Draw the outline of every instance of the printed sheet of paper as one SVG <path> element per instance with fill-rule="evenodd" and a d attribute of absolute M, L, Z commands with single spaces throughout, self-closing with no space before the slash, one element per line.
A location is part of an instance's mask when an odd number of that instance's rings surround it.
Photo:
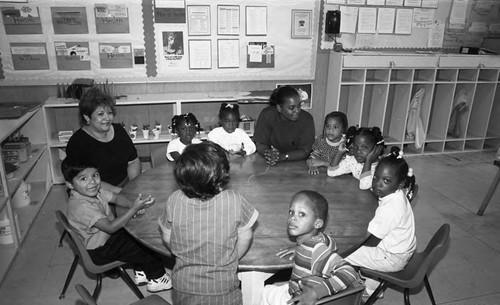
<path fill-rule="evenodd" d="M 193 5 L 187 7 L 188 31 L 188 35 L 211 35 L 210 24 L 210 6 Z"/>
<path fill-rule="evenodd" d="M 469 0 L 453 0 L 453 2 L 450 14 L 449 23 L 452 24 L 465 24 L 466 13 L 467 9 L 467 1 Z"/>
<path fill-rule="evenodd" d="M 428 40 L 427 47 L 432 48 L 441 48 L 443 45 L 445 27 L 445 23 L 435 22 L 431 28 L 429 30 L 429 36 Z"/>
<path fill-rule="evenodd" d="M 403 6 L 403 0 L 386 0 L 386 6 Z"/>
<path fill-rule="evenodd" d="M 347 5 L 365 5 L 365 0 L 348 0 L 346 1 Z"/>
<path fill-rule="evenodd" d="M 356 28 L 358 16 L 358 7 L 342 6 L 340 6 L 341 15 L 341 19 L 340 32 L 343 33 L 354 33 L 356 32 Z"/>
<path fill-rule="evenodd" d="M 378 33 L 385 34 L 389 34 L 393 33 L 394 29 L 394 26 L 395 8 L 379 8 L 378 10 L 377 31 Z"/>
<path fill-rule="evenodd" d="M 375 33 L 376 25 L 377 14 L 377 10 L 376 8 L 364 7 L 360 7 L 359 9 L 358 26 L 358 33 Z"/>
<path fill-rule="evenodd" d="M 217 25 L 218 29 L 217 31 L 218 35 L 240 35 L 240 10 L 238 5 L 218 5 L 217 10 Z"/>
<path fill-rule="evenodd" d="M 419 7 L 421 6 L 421 0 L 405 0 L 404 2 L 404 6 Z"/>
<path fill-rule="evenodd" d="M 212 67 L 211 43 L 211 40 L 189 40 L 189 69 L 211 69 Z"/>
<path fill-rule="evenodd" d="M 218 39 L 218 68 L 239 68 L 239 39 Z"/>
<path fill-rule="evenodd" d="M 413 26 L 419 28 L 431 28 L 434 24 L 434 19 L 435 9 L 429 9 L 415 8 L 413 12 Z"/>
<path fill-rule="evenodd" d="M 411 34 L 412 28 L 412 18 L 413 10 L 411 9 L 397 9 L 396 13 L 395 34 Z"/>
<path fill-rule="evenodd" d="M 438 0 L 422 0 L 422 7 L 425 8 L 438 8 Z"/>
<path fill-rule="evenodd" d="M 326 0 L 326 4 L 346 4 L 346 0 Z"/>
<path fill-rule="evenodd" d="M 385 5 L 385 0 L 367 0 L 367 5 L 377 6 L 381 6 Z"/>
<path fill-rule="evenodd" d="M 246 6 L 246 35 L 267 35 L 267 7 L 261 6 Z"/>

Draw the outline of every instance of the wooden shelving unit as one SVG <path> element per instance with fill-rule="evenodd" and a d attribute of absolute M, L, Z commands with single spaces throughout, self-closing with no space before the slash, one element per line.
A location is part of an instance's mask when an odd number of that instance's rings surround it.
<path fill-rule="evenodd" d="M 330 57 L 325 114 L 335 110 L 347 113 L 349 125 L 376 126 L 381 127 L 387 146 L 398 146 L 409 154 L 425 154 L 488 150 L 497 148 L 500 143 L 500 57 L 481 55 L 408 54 L 396 53 L 392 54 L 382 53 L 337 53 L 333 52 Z M 423 146 L 416 148 L 415 141 L 406 138 L 406 127 L 412 96 L 421 88 L 425 90 L 421 105 L 420 117 L 423 123 L 425 137 Z M 460 135 L 455 137 L 448 134 L 451 113 L 461 91 L 466 93 L 467 110 L 461 114 L 459 124 Z"/>
<path fill-rule="evenodd" d="M 235 92 L 219 92 L 215 93 L 180 93 L 158 94 L 132 94 L 117 100 L 117 113 L 114 120 L 115 124 L 121 122 L 128 128 L 133 124 L 138 124 L 137 138 L 133 141 L 136 145 L 139 156 L 149 156 L 150 151 L 162 145 L 165 145 L 174 138 L 167 130 L 167 126 L 171 125 L 173 115 L 191 112 L 196 116 L 201 126 L 205 131 L 197 136 L 201 138 L 206 138 L 206 133 L 218 124 L 218 114 L 221 102 L 236 103 Z M 58 138 L 58 131 L 69 130 L 74 132 L 80 128 L 78 120 L 78 102 L 72 99 L 56 98 L 48 98 L 44 105 L 43 110 L 52 177 L 53 183 L 58 184 L 65 183 L 60 170 L 60 162 L 65 156 L 65 149 L 67 142 L 61 142 Z M 240 103 L 240 114 L 245 114 L 256 119 L 261 110 L 268 105 L 267 101 L 262 101 Z M 151 133 L 149 139 L 144 139 L 141 133 L 141 125 L 148 124 L 153 128 L 156 121 L 162 124 L 162 132 L 159 139 L 154 139 Z"/>
<path fill-rule="evenodd" d="M 30 153 L 27 161 L 17 163 L 18 169 L 14 172 L 12 177 L 7 177 L 3 158 L 0 158 L 0 213 L 7 216 L 12 234 L 13 243 L 7 244 L 0 244 L 0 281 L 3 279 L 18 251 L 51 187 L 50 174 L 50 169 L 48 165 L 48 156 L 46 152 L 46 148 L 44 130 L 41 128 L 43 119 L 42 112 L 39 108 L 27 113 L 18 119 L 0 120 L 0 142 L 4 142 L 9 136 L 15 132 L 20 131 L 23 135 L 28 137 L 31 143 Z M 23 181 L 31 185 L 30 198 L 30 204 L 24 207 L 16 207 L 13 202 L 16 192 Z M 2 149 L 0 146 L 0 156 Z"/>

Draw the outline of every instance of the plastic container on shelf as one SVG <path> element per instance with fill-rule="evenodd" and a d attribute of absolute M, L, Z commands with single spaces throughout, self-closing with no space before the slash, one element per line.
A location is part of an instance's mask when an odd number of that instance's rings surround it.
<path fill-rule="evenodd" d="M 3 213 L 0 213 L 0 244 L 11 244 L 14 242 L 12 233 L 10 220 L 8 218 L 6 214 L 5 216 L 5 212 L 1 212 Z"/>
<path fill-rule="evenodd" d="M 30 184 L 25 182 L 26 181 L 22 181 L 19 187 L 15 193 L 12 199 L 12 203 L 13 207 L 17 208 L 21 208 L 25 207 L 29 205 L 31 201 L 30 196 L 31 189 L 31 185 Z"/>

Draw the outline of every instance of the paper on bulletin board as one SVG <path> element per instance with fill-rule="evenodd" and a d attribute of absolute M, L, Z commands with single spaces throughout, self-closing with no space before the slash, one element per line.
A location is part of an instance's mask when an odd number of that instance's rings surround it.
<path fill-rule="evenodd" d="M 435 22 L 431 28 L 430 26 L 429 33 L 429 38 L 428 42 L 427 47 L 432 48 L 442 48 L 443 46 L 444 35 L 445 29 L 445 24 L 441 22 Z"/>
<path fill-rule="evenodd" d="M 342 6 L 340 6 L 341 16 L 340 32 L 343 33 L 355 33 L 356 31 L 356 27 L 358 16 L 358 7 Z"/>
<path fill-rule="evenodd" d="M 156 23 L 163 23 L 172 24 L 179 23 L 186 23 L 186 19 L 185 0 L 154 0 L 155 6 L 154 14 Z"/>
<path fill-rule="evenodd" d="M 133 68 L 133 58 L 132 47 L 130 43 L 99 43 L 99 51 L 100 65 L 101 69 L 110 69 Z"/>
<path fill-rule="evenodd" d="M 128 8 L 124 5 L 98 4 L 96 4 L 94 9 L 95 15 L 96 31 L 98 34 L 111 33 L 130 33 L 129 25 Z"/>
<path fill-rule="evenodd" d="M 89 33 L 88 28 L 86 9 L 85 7 L 51 7 L 53 28 L 54 30 L 54 34 L 85 34 Z"/>
<path fill-rule="evenodd" d="M 56 42 L 54 43 L 56 54 L 56 58 L 58 70 L 90 70 L 91 66 L 89 46 L 89 42 Z"/>
<path fill-rule="evenodd" d="M 434 16 L 435 10 L 433 9 L 427 9 L 415 8 L 413 11 L 413 27 L 420 28 L 431 28 L 434 24 L 435 19 Z"/>
<path fill-rule="evenodd" d="M 10 46 L 14 68 L 16 70 L 45 70 L 49 69 L 48 57 L 45 43 L 11 43 Z"/>
<path fill-rule="evenodd" d="M 42 34 L 42 27 L 38 9 L 38 7 L 33 5 L 25 4 L 27 5 L 17 5 L 9 7 L 3 7 L 1 11 L 2 11 L 2 15 L 6 34 L 10 35 L 27 34 Z"/>
<path fill-rule="evenodd" d="M 270 45 L 266 42 L 249 42 L 247 49 L 247 68 L 274 68 L 275 60 L 275 46 Z"/>

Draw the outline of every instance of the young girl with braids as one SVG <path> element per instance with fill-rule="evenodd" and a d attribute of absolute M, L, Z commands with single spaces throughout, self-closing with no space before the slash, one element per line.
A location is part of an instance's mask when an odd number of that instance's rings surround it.
<path fill-rule="evenodd" d="M 359 128 L 352 126 L 347 130 L 346 141 L 339 144 L 338 152 L 333 158 L 327 171 L 328 176 L 334 177 L 350 173 L 357 179 L 360 179 L 359 188 L 365 190 L 371 187 L 373 173 L 374 173 L 379 158 L 383 152 L 384 146 L 384 142 L 381 131 L 378 127 L 363 127 Z M 348 152 L 351 154 L 346 154 Z"/>
<path fill-rule="evenodd" d="M 412 170 L 404 159 L 399 147 L 392 147 L 391 152 L 385 157 L 380 160 L 373 176 L 372 185 L 372 191 L 380 199 L 373 218 L 370 222 L 367 230 L 370 235 L 365 243 L 357 250 L 344 259 L 353 265 L 386 272 L 397 272 L 404 268 L 416 249 L 415 223 L 412 209 L 406 194 L 406 189 L 412 189 L 415 184 L 415 178 Z M 365 296 L 371 295 L 378 286 L 378 282 L 372 279 L 367 278 L 365 282 Z"/>
<path fill-rule="evenodd" d="M 323 133 L 315 139 L 315 141 L 312 147 L 312 152 L 306 162 L 309 168 L 309 174 L 315 175 L 319 173 L 319 167 L 328 167 L 334 157 L 338 152 L 339 145 L 345 140 L 345 136 L 348 125 L 345 113 L 337 111 L 334 111 L 326 115 L 324 122 Z"/>
<path fill-rule="evenodd" d="M 166 156 L 168 160 L 173 161 L 177 160 L 182 153 L 186 146 L 190 144 L 196 144 L 201 143 L 201 139 L 195 138 L 196 133 L 199 129 L 199 123 L 195 115 L 191 113 L 186 113 L 188 114 L 176 115 L 172 118 L 172 132 L 178 134 L 178 138 L 170 141 L 167 147 L 167 151 Z"/>
<path fill-rule="evenodd" d="M 227 151 L 232 154 L 241 155 L 243 156 L 252 154 L 256 151 L 256 147 L 254 143 L 243 129 L 238 128 L 240 120 L 239 105 L 235 104 L 222 103 L 219 113 L 219 119 L 221 127 L 214 128 L 208 135 L 208 140 L 216 143 L 223 147 Z"/>

